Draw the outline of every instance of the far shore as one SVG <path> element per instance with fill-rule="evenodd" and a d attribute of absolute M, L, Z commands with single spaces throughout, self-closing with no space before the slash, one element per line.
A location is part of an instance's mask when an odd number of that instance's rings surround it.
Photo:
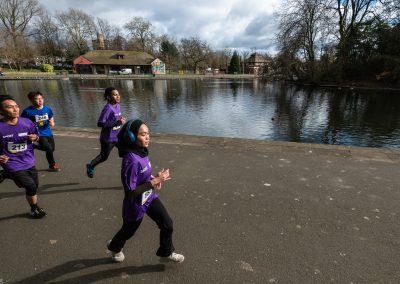
<path fill-rule="evenodd" d="M 126 75 L 122 75 L 90 74 L 77 74 L 37 73 L 24 72 L 20 74 L 16 72 L 12 73 L 5 73 L 5 76 L 1 76 L 0 80 L 44 80 L 67 79 L 96 79 L 94 80 L 103 79 L 130 79 L 128 80 L 137 79 L 201 79 L 205 78 L 230 79 L 248 79 L 261 78 L 252 74 L 208 74 L 204 75 L 200 74 L 167 74 L 163 75 L 159 74 L 155 75 L 149 74 L 134 75 L 136 74 Z"/>
<path fill-rule="evenodd" d="M 141 80 L 145 79 L 152 80 L 169 80 L 192 79 L 246 79 L 251 80 L 258 79 L 268 81 L 272 81 L 271 79 L 251 74 L 181 74 L 183 75 L 177 74 L 153 75 L 149 74 L 133 75 L 117 75 L 95 74 L 71 74 L 53 73 L 29 72 L 11 72 L 9 73 L 5 73 L 5 76 L 0 76 L 0 80 L 68 80 L 70 79 L 83 80 Z M 286 84 L 308 87 L 323 88 L 344 89 L 357 90 L 355 89 L 366 90 L 377 90 L 400 91 L 400 86 L 396 85 L 390 85 L 379 82 L 369 82 L 363 81 L 359 82 L 327 83 L 314 84 L 291 81 L 282 81 Z"/>

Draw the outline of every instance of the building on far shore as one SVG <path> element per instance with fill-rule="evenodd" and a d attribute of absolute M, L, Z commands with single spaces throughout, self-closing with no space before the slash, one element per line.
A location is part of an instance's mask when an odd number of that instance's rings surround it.
<path fill-rule="evenodd" d="M 145 52 L 110 50 L 92 50 L 80 56 L 73 61 L 75 73 L 84 74 L 165 74 L 165 64 L 159 59 Z"/>
<path fill-rule="evenodd" d="M 269 63 L 267 59 L 263 56 L 262 55 L 257 53 L 252 53 L 249 58 L 245 60 L 244 65 L 244 72 L 248 74 L 260 75 L 263 72 L 265 72 L 265 68 L 267 68 Z"/>

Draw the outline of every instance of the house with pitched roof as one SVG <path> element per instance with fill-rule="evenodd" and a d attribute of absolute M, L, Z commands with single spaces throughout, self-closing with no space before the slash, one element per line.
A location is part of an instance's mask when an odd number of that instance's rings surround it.
<path fill-rule="evenodd" d="M 260 75 L 268 65 L 268 61 L 265 57 L 260 54 L 256 53 L 252 53 L 249 58 L 245 60 L 244 65 L 245 73 L 250 74 Z"/>
<path fill-rule="evenodd" d="M 92 50 L 80 56 L 73 61 L 76 73 L 83 74 L 165 74 L 165 64 L 159 59 L 145 52 L 132 51 L 100 50 Z"/>

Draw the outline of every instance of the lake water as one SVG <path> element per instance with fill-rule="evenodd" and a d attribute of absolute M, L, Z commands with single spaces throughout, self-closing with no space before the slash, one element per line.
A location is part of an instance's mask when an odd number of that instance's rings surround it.
<path fill-rule="evenodd" d="M 38 90 L 45 94 L 45 103 L 50 106 L 55 114 L 56 123 L 61 126 L 96 128 L 98 116 L 105 103 L 103 96 L 104 88 L 114 85 L 120 92 L 122 113 L 129 118 L 140 118 L 147 122 L 152 132 L 185 134 L 299 142 L 378 147 L 400 148 L 400 91 L 372 91 L 341 89 L 309 89 L 275 83 L 266 83 L 260 80 L 237 80 L 221 79 L 185 80 L 76 80 L 52 80 L 0 81 L 0 93 L 13 95 L 22 108 L 29 104 L 26 95 L 29 91 Z"/>

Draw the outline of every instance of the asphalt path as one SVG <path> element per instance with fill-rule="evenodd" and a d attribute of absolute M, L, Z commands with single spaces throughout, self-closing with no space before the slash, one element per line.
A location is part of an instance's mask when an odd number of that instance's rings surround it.
<path fill-rule="evenodd" d="M 57 173 L 48 172 L 44 152 L 36 152 L 40 180 L 39 203 L 49 213 L 45 219 L 31 220 L 27 214 L 29 210 L 22 191 L 9 179 L 0 185 L 0 216 L 1 246 L 0 283 L 256 283 L 400 283 L 400 174 L 400 150 L 363 148 L 219 138 L 154 134 L 150 148 L 150 157 L 154 173 L 160 168 L 170 168 L 172 179 L 161 189 L 160 198 L 174 220 L 174 244 L 177 252 L 184 253 L 186 260 L 181 264 L 161 263 L 155 253 L 158 246 L 159 228 L 146 216 L 136 235 L 124 246 L 125 261 L 119 264 L 111 262 L 106 243 L 122 225 L 121 208 L 123 193 L 119 176 L 121 160 L 114 149 L 108 161 L 98 166 L 94 178 L 89 180 L 85 173 L 85 164 L 99 153 L 98 130 L 59 128 L 56 132 L 56 159 L 63 171 Z"/>

